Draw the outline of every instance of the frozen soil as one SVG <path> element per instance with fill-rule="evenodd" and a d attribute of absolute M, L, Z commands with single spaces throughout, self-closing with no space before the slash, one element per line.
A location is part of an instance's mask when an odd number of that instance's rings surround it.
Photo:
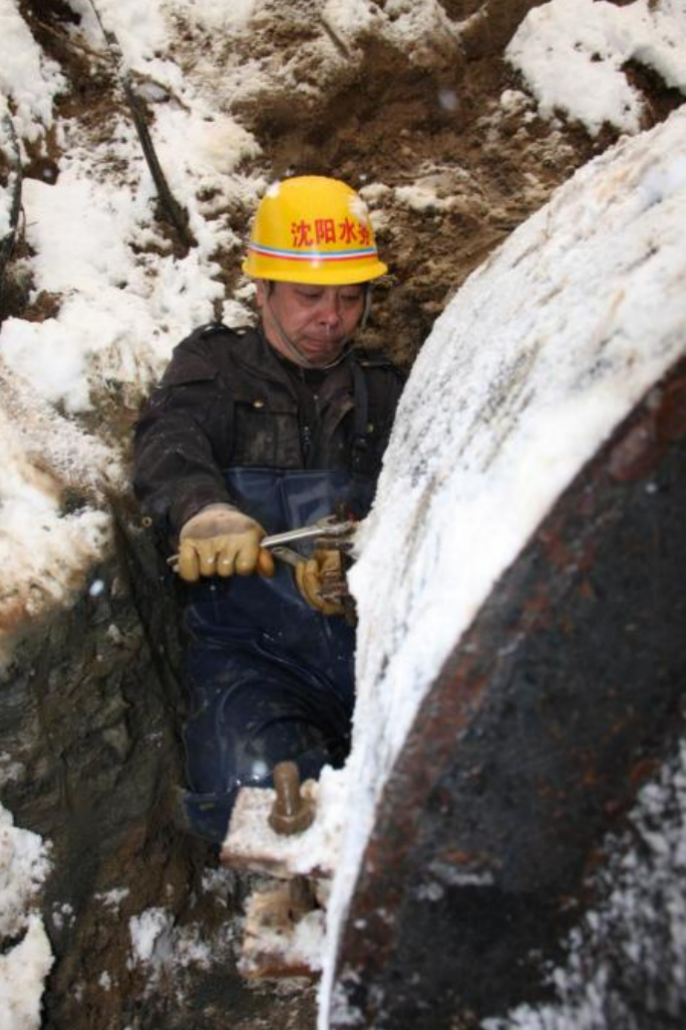
<path fill-rule="evenodd" d="M 594 140 L 579 126 L 541 120 L 518 77 L 503 59 L 503 47 L 532 1 L 510 4 L 509 12 L 485 10 L 477 0 L 442 3 L 448 23 L 455 26 L 471 17 L 475 29 L 458 45 L 441 26 L 421 39 L 419 53 L 370 29 L 348 39 L 321 15 L 320 5 L 304 0 L 290 6 L 286 17 L 273 0 L 263 4 L 249 34 L 211 34 L 180 22 L 173 55 L 194 88 L 215 98 L 256 137 L 261 153 L 236 170 L 241 174 L 275 179 L 284 175 L 323 174 L 339 177 L 361 190 L 373 212 L 378 242 L 391 274 L 376 287 L 376 303 L 364 343 L 387 348 L 397 362 L 409 367 L 437 316 L 467 276 L 523 220 L 546 201 L 556 186 L 617 138 L 610 126 Z M 72 138 L 92 147 L 107 147 L 121 117 L 129 117 L 108 62 L 70 41 L 66 29 L 79 19 L 66 4 L 24 0 L 23 13 L 46 53 L 59 63 L 72 88 L 59 101 L 58 118 L 76 123 Z M 202 197 L 209 218 L 223 221 L 243 240 L 248 232 L 254 206 L 234 194 L 227 206 L 210 192 Z M 638 66 L 631 72 L 650 100 L 646 126 L 665 117 L 682 98 Z M 51 181 L 58 175 L 59 148 L 53 131 L 36 148 L 23 175 Z M 240 284 L 241 247 L 214 255 L 228 294 Z M 11 312 L 25 318 L 48 317 L 59 300 L 41 295 L 22 308 L 24 293 L 11 301 Z M 105 161 L 102 171 L 130 189 L 127 169 Z M 338 52 L 339 61 L 322 62 L 327 46 Z M 154 124 L 155 104 L 148 104 L 149 121 Z M 159 103 L 179 103 L 172 95 Z"/>
<path fill-rule="evenodd" d="M 230 61 L 225 105 L 257 139 L 263 153 L 240 172 L 273 179 L 288 174 L 326 174 L 340 177 L 361 189 L 374 214 L 379 245 L 391 273 L 377 288 L 377 302 L 365 342 L 387 347 L 398 362 L 409 365 L 450 296 L 473 269 L 574 170 L 613 139 L 612 134 L 593 142 L 578 128 L 542 122 L 499 51 L 468 59 L 455 48 L 419 66 L 404 50 L 373 34 L 349 44 L 323 27 L 313 5 L 300 2 L 284 19 L 266 5 L 256 32 L 236 41 L 205 38 L 189 27 L 179 26 L 176 58 L 197 90 L 216 89 L 217 70 Z M 24 12 L 44 50 L 60 64 L 72 87 L 59 101 L 59 118 L 75 120 L 80 143 L 104 147 L 126 111 L 106 62 L 94 59 L 67 39 L 66 29 L 75 18 L 67 6 L 26 2 Z M 58 175 L 59 150 L 53 132 L 34 152 L 23 174 L 49 181 Z M 214 203 L 208 217 L 225 220 L 241 238 L 248 232 L 253 208 L 233 198 L 229 207 Z M 326 67 L 322 83 L 311 51 L 323 40 L 342 49 L 340 62 Z M 228 292 L 239 283 L 241 252 L 216 254 Z M 12 300 L 11 314 L 42 318 L 57 302 L 41 296 L 26 308 Z M 127 170 L 111 162 L 103 171 L 127 186 Z M 232 88 L 257 67 L 257 89 Z M 446 4 L 449 13 L 462 19 L 467 5 Z M 278 73 L 288 66 L 288 78 Z"/>

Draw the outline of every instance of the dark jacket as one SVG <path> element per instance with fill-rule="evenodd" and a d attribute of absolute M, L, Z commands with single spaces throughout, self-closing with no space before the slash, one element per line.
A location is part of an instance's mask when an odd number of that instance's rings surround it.
<path fill-rule="evenodd" d="M 398 371 L 383 356 L 352 350 L 341 363 L 329 371 L 305 370 L 282 358 L 256 329 L 233 331 L 220 324 L 198 329 L 177 346 L 160 385 L 148 400 L 136 428 L 134 487 L 145 515 L 151 517 L 158 532 L 172 545 L 184 523 L 202 508 L 214 502 L 232 503 L 222 474 L 226 469 L 240 467 L 288 469 L 347 469 L 375 479 L 379 472 L 403 383 Z"/>

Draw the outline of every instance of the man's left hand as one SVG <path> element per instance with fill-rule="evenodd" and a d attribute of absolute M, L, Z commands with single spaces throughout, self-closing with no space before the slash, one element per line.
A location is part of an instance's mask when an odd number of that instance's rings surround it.
<path fill-rule="evenodd" d="M 337 550 L 316 550 L 311 558 L 300 562 L 295 568 L 295 575 L 298 588 L 302 596 L 312 608 L 327 616 L 344 614 L 344 608 L 342 602 L 329 600 L 322 596 L 322 588 L 326 578 L 343 578 L 341 553 Z"/>

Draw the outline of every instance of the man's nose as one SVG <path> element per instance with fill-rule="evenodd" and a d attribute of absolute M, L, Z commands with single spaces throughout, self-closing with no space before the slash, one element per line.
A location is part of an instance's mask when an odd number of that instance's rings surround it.
<path fill-rule="evenodd" d="M 336 290 L 332 290 L 324 293 L 322 297 L 320 309 L 320 318 L 325 324 L 333 326 L 337 324 L 340 320 L 340 299 Z"/>

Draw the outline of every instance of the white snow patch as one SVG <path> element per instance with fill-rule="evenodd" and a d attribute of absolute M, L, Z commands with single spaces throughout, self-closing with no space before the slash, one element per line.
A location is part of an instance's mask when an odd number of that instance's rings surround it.
<path fill-rule="evenodd" d="M 65 82 L 56 64 L 45 57 L 20 14 L 16 0 L 0 0 L 0 32 L 1 48 L 0 73 L 0 94 L 12 98 L 15 108 L 13 119 L 17 133 L 22 139 L 35 140 L 53 123 L 53 104 L 55 97 L 65 86 Z M 4 104 L 0 111 L 0 118 L 7 111 Z"/>
<path fill-rule="evenodd" d="M 3 443 L 3 476 L 0 485 L 0 560 L 5 564 L 0 593 L 0 614 L 3 627 L 11 634 L 12 628 L 40 613 L 47 604 L 66 603 L 82 585 L 87 566 L 102 555 L 109 539 L 109 516 L 99 509 L 105 487 L 121 484 L 122 471 L 112 451 L 95 439 L 86 435 L 39 397 L 24 378 L 10 372 L 0 357 L 0 388 L 3 394 L 0 409 L 0 437 Z M 84 506 L 67 515 L 61 511 L 61 497 L 68 486 L 73 486 L 84 498 Z M 0 665 L 8 658 L 9 638 L 0 633 Z"/>
<path fill-rule="evenodd" d="M 63 152 L 54 184 L 24 179 L 22 200 L 26 218 L 26 237 L 33 255 L 15 267 L 33 281 L 35 298 L 54 298 L 55 315 L 40 322 L 7 318 L 0 328 L 0 428 L 4 449 L 0 533 L 0 558 L 5 564 L 0 600 L 4 624 L 12 628 L 53 604 L 68 604 L 82 584 L 88 565 L 102 557 L 107 541 L 108 519 L 98 508 L 107 487 L 124 485 L 119 455 L 57 411 L 76 417 L 111 396 L 134 412 L 142 395 L 159 376 L 175 344 L 193 328 L 213 318 L 213 306 L 224 299 L 219 267 L 212 256 L 242 244 L 225 221 L 212 216 L 223 207 L 252 205 L 265 186 L 263 179 L 240 174 L 240 164 L 259 155 L 257 141 L 216 104 L 216 67 L 211 88 L 200 97 L 179 65 L 168 57 L 177 42 L 179 16 L 217 25 L 218 8 L 208 2 L 162 2 L 142 7 L 133 0 L 102 0 L 97 6 L 107 29 L 115 32 L 127 67 L 135 68 L 147 96 L 165 99 L 154 106 L 151 132 L 176 198 L 187 210 L 197 245 L 178 258 L 155 220 L 156 192 L 130 116 L 113 119 L 108 136 L 92 147 L 77 122 L 60 121 L 58 142 Z M 19 140 L 35 140 L 51 122 L 53 100 L 64 81 L 32 38 L 15 0 L 0 0 L 0 84 L 9 94 Z M 68 30 L 73 39 L 112 60 L 103 31 L 88 0 L 74 0 L 71 6 L 82 21 Z M 67 484 L 86 491 L 94 504 L 67 516 L 60 515 L 60 499 Z M 224 23 L 244 23 L 261 5 L 241 2 L 225 12 Z M 0 237 L 9 230 L 10 186 L 0 188 Z M 249 320 L 241 299 L 227 298 L 224 309 L 234 324 Z M 0 145 L 9 157 L 12 147 L 7 124 L 2 122 Z M 5 661 L 10 645 L 5 634 L 1 658 Z M 9 110 L 3 97 L 0 117 Z"/>
<path fill-rule="evenodd" d="M 181 927 L 176 926 L 174 914 L 160 907 L 153 907 L 130 919 L 129 926 L 132 948 L 129 968 L 139 965 L 149 967 L 153 981 L 164 971 L 195 966 L 207 968 L 212 964 L 212 943 L 202 938 L 203 927 L 193 924 Z"/>
<path fill-rule="evenodd" d="M 41 1024 L 41 1001 L 45 980 L 53 964 L 52 951 L 42 922 L 38 916 L 32 915 L 28 919 L 25 937 L 7 953 L 0 956 L 0 1030 L 38 1030 Z"/>
<path fill-rule="evenodd" d="M 323 18 L 343 37 L 354 37 L 362 32 L 367 31 L 373 26 L 377 27 L 381 18 L 381 13 L 377 6 L 369 3 L 364 0 L 327 0 L 323 10 Z"/>
<path fill-rule="evenodd" d="M 52 924 L 58 931 L 62 931 L 66 927 L 71 927 L 74 921 L 75 915 L 73 907 L 69 902 L 57 902 L 52 907 L 50 914 L 50 919 Z"/>
<path fill-rule="evenodd" d="M 203 117 L 199 117 L 200 113 L 197 106 L 193 114 L 171 107 L 157 111 L 155 132 L 160 142 L 159 153 L 165 167 L 169 168 L 169 179 L 172 184 L 177 180 L 180 171 L 192 179 L 196 192 L 216 181 L 227 189 L 233 185 L 229 180 L 219 181 L 217 173 L 227 175 L 234 172 L 243 161 L 260 157 L 261 148 L 255 137 L 231 117 L 208 109 Z"/>
<path fill-rule="evenodd" d="M 0 587 L 0 609 L 4 625 L 9 627 L 39 614 L 47 603 L 65 602 L 79 584 L 88 565 L 102 555 L 109 539 L 109 515 L 90 506 L 66 516 L 60 512 L 59 490 L 55 479 L 27 460 L 19 434 L 0 410 L 0 422 L 5 456 L 2 484 L 0 488 L 0 510 L 2 517 L 0 532 L 0 562 L 4 567 L 3 581 Z M 0 640 L 0 664 L 7 659 Z"/>
<path fill-rule="evenodd" d="M 129 922 L 129 928 L 131 940 L 133 964 L 140 963 L 145 964 L 149 963 L 160 964 L 169 957 L 171 946 L 171 939 L 174 922 L 174 917 L 163 908 L 154 907 L 144 911 L 141 915 L 132 917 Z"/>
<path fill-rule="evenodd" d="M 16 827 L 10 813 L 0 805 L 0 939 L 17 935 L 26 925 L 26 913 L 50 869 L 47 847 L 36 834 Z"/>
<path fill-rule="evenodd" d="M 118 911 L 121 904 L 130 894 L 130 888 L 124 887 L 122 888 L 113 888 L 106 892 L 99 893 L 94 895 L 94 899 L 102 903 L 105 907 L 114 911 Z"/>
<path fill-rule="evenodd" d="M 200 244 L 181 259 L 159 255 L 169 248 L 153 225 L 154 189 L 131 126 L 121 124 L 110 156 L 126 162 L 128 177 L 124 185 L 105 178 L 107 152 L 98 159 L 106 163 L 101 173 L 91 153 L 80 149 L 77 140 L 53 185 L 26 180 L 23 200 L 27 216 L 27 237 L 37 256 L 31 261 L 37 291 L 60 295 L 63 301 L 56 317 L 39 323 L 8 319 L 0 332 L 0 355 L 14 371 L 24 375 L 46 401 L 63 401 L 72 413 L 89 409 L 109 379 L 129 384 L 138 391 L 159 375 L 174 346 L 190 329 L 211 319 L 213 302 L 222 296 L 222 287 L 213 277 L 219 269 L 209 258 L 219 249 L 241 245 L 237 237 L 217 220 L 207 220 L 194 191 L 214 190 L 221 199 L 255 200 L 264 183 L 234 174 L 235 165 L 258 150 L 256 142 L 232 120 L 217 114 L 210 123 L 204 120 L 206 109 L 202 103 L 194 119 L 170 108 L 159 115 L 155 130 L 161 158 L 169 172 L 170 185 L 191 214 L 191 227 Z"/>
<path fill-rule="evenodd" d="M 16 827 L 10 813 L 0 805 L 0 946 L 9 938 L 16 938 L 22 934 L 23 938 L 0 957 L 0 1030 L 39 1030 L 41 999 L 45 980 L 53 961 L 50 945 L 41 919 L 32 909 L 43 882 L 50 870 L 49 849 L 36 834 Z"/>
<path fill-rule="evenodd" d="M 436 0 L 387 0 L 383 7 L 361 0 L 328 0 L 323 10 L 323 18 L 348 47 L 354 48 L 360 37 L 372 34 L 383 38 L 392 46 L 403 53 L 410 62 L 420 67 L 433 67 L 439 54 L 455 57 L 460 47 L 460 32 L 465 23 L 454 23 L 447 15 L 443 6 Z"/>
<path fill-rule="evenodd" d="M 214 0 L 178 0 L 173 5 L 174 11 L 187 19 L 189 23 L 208 30 L 226 33 L 241 34 L 250 27 L 250 23 L 264 5 L 263 0 L 232 0 L 231 4 L 219 4 Z"/>
<path fill-rule="evenodd" d="M 162 2 L 140 4 L 133 0 L 97 0 L 96 8 L 106 31 L 113 32 L 121 49 L 125 66 L 143 71 L 154 62 L 158 53 L 168 49 L 170 36 L 173 32 L 173 27 L 165 17 Z M 81 18 L 79 29 L 93 49 L 106 52 L 107 47 L 103 29 L 89 0 L 70 0 L 70 6 Z"/>
<path fill-rule="evenodd" d="M 633 60 L 657 72 L 668 86 L 686 92 L 686 8 L 680 0 L 637 0 L 621 8 L 604 0 L 551 0 L 547 4 L 534 8 L 522 22 L 506 50 L 506 57 L 521 73 L 538 100 L 541 114 L 551 119 L 558 110 L 583 123 L 592 135 L 596 135 L 606 122 L 632 135 L 640 130 L 644 109 L 644 98 L 628 81 L 622 66 Z"/>

